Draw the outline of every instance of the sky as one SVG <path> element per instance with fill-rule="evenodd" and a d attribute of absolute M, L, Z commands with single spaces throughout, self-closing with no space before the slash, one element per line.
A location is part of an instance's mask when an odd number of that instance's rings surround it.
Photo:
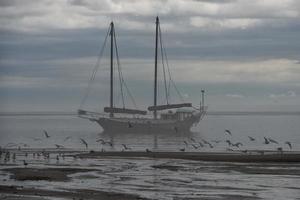
<path fill-rule="evenodd" d="M 115 23 L 117 41 L 123 76 L 139 108 L 144 109 L 153 103 L 154 46 L 155 36 L 155 17 L 159 16 L 161 24 L 162 38 L 165 47 L 172 76 L 185 101 L 199 105 L 201 88 L 206 90 L 206 103 L 210 110 L 285 110 L 298 111 L 300 104 L 300 1 L 294 0 L 127 0 L 0 0 L 0 112 L 47 111 L 76 111 L 86 91 L 87 86 L 111 21 Z M 87 99 L 82 106 L 86 109 L 100 111 L 109 104 L 109 49 L 105 48 L 98 72 Z M 160 63 L 159 74 L 159 103 L 165 103 L 163 99 L 163 71 Z M 118 84 L 118 75 L 116 72 L 115 105 L 121 106 Z M 176 103 L 180 102 L 174 89 L 171 93 L 171 102 Z M 132 107 L 129 96 L 125 95 L 128 107 Z"/>

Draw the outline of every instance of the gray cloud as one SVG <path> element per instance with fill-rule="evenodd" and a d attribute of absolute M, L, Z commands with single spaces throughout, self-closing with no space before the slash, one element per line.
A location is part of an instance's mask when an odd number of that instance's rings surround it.
<path fill-rule="evenodd" d="M 155 0 L 101 0 L 64 0 L 60 1 L 42 0 L 38 1 L 28 0 L 2 0 L 0 4 L 0 96 L 10 102 L 27 101 L 26 107 L 30 105 L 30 93 L 33 97 L 40 98 L 46 103 L 52 103 L 54 95 L 63 102 L 67 102 L 72 96 L 73 108 L 78 101 L 84 89 L 111 20 L 115 21 L 119 49 L 125 77 L 140 102 L 150 103 L 151 93 L 144 91 L 152 91 L 152 83 L 154 44 L 154 22 L 156 14 L 160 16 L 164 42 L 167 48 L 168 56 L 174 78 L 178 83 L 184 94 L 188 95 L 190 100 L 198 102 L 192 94 L 198 98 L 199 86 L 208 88 L 211 102 L 219 105 L 223 104 L 222 97 L 235 99 L 236 103 L 242 103 L 237 96 L 242 95 L 248 98 L 243 98 L 247 103 L 268 104 L 275 98 L 269 98 L 269 94 L 278 95 L 285 94 L 285 102 L 294 105 L 299 99 L 299 95 L 293 96 L 287 95 L 287 91 L 292 91 L 296 94 L 300 94 L 300 73 L 299 68 L 300 36 L 300 2 L 295 0 L 284 1 L 280 0 L 251 1 L 241 0 L 167 0 L 163 1 Z M 106 92 L 107 78 L 103 73 L 96 89 Z M 100 96 L 96 98 L 102 103 L 106 101 L 105 97 Z"/>

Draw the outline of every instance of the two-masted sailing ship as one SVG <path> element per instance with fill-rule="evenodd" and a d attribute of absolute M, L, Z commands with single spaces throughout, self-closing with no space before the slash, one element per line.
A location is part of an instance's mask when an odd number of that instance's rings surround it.
<path fill-rule="evenodd" d="M 174 86 L 177 93 L 180 94 L 172 79 L 167 62 L 162 61 L 163 69 L 163 73 L 166 97 L 166 103 L 162 105 L 158 105 L 158 53 L 160 47 L 161 59 L 166 60 L 166 52 L 163 46 L 159 19 L 157 16 L 156 21 L 155 44 L 154 80 L 154 92 L 153 96 L 154 100 L 152 105 L 148 107 L 148 112 L 144 110 L 125 108 L 124 99 L 123 95 L 124 91 L 124 87 L 129 91 L 127 86 L 125 84 L 123 77 L 119 77 L 121 86 L 121 91 L 123 103 L 123 107 L 115 107 L 114 102 L 114 53 L 117 60 L 119 76 L 123 74 L 120 71 L 118 49 L 116 44 L 116 40 L 114 24 L 115 23 L 111 22 L 105 41 L 106 43 L 108 35 L 110 38 L 110 107 L 104 107 L 103 113 L 88 111 L 81 108 L 77 111 L 79 117 L 88 119 L 99 124 L 106 132 L 150 132 L 156 133 L 173 132 L 189 132 L 191 127 L 199 123 L 205 114 L 206 108 L 204 105 L 204 90 L 202 90 L 202 101 L 199 108 L 194 107 L 191 103 L 184 102 L 182 97 L 181 99 L 183 102 L 174 104 L 170 103 L 169 95 L 170 91 L 170 85 Z M 166 74 L 170 75 L 167 84 Z"/>

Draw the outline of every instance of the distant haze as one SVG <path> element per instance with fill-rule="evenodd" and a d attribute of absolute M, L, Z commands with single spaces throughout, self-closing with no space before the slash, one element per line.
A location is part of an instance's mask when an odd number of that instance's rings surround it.
<path fill-rule="evenodd" d="M 152 103 L 154 56 L 155 16 L 160 16 L 163 39 L 167 52 L 172 75 L 185 100 L 199 105 L 201 89 L 205 89 L 207 96 L 206 102 L 211 110 L 300 110 L 300 1 L 294 0 L 212 0 L 163 0 L 63 0 L 59 1 L 43 0 L 0 0 L 0 112 L 21 111 L 73 111 L 77 109 L 83 96 L 103 42 L 110 22 L 115 22 L 118 45 L 124 78 L 141 109 Z M 89 109 L 98 110 L 107 105 L 109 100 L 108 51 L 107 49 L 90 96 L 86 103 Z M 121 104 L 116 86 L 116 104 Z M 163 87 L 160 87 L 160 100 L 163 104 Z M 162 86 L 162 69 L 159 73 L 160 86 Z M 175 91 L 171 99 L 178 102 Z M 117 72 L 115 78 L 118 84 Z"/>

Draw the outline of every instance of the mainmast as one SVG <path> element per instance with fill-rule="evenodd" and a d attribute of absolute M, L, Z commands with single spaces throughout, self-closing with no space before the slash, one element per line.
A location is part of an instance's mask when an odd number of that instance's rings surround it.
<path fill-rule="evenodd" d="M 113 109 L 113 57 L 114 43 L 113 45 L 114 37 L 113 39 L 114 35 L 114 24 L 115 23 L 111 22 L 111 28 L 110 32 L 111 42 L 110 63 L 110 107 L 112 111 Z M 111 119 L 114 115 L 113 112 L 110 112 L 110 117 Z"/>
<path fill-rule="evenodd" d="M 156 20 L 156 32 L 155 49 L 155 64 L 154 81 L 154 107 L 158 106 L 157 105 L 157 58 L 158 42 L 158 33 L 159 19 L 157 15 Z M 158 118 L 157 117 L 157 111 L 155 108 L 153 115 L 154 113 L 154 119 Z"/>

